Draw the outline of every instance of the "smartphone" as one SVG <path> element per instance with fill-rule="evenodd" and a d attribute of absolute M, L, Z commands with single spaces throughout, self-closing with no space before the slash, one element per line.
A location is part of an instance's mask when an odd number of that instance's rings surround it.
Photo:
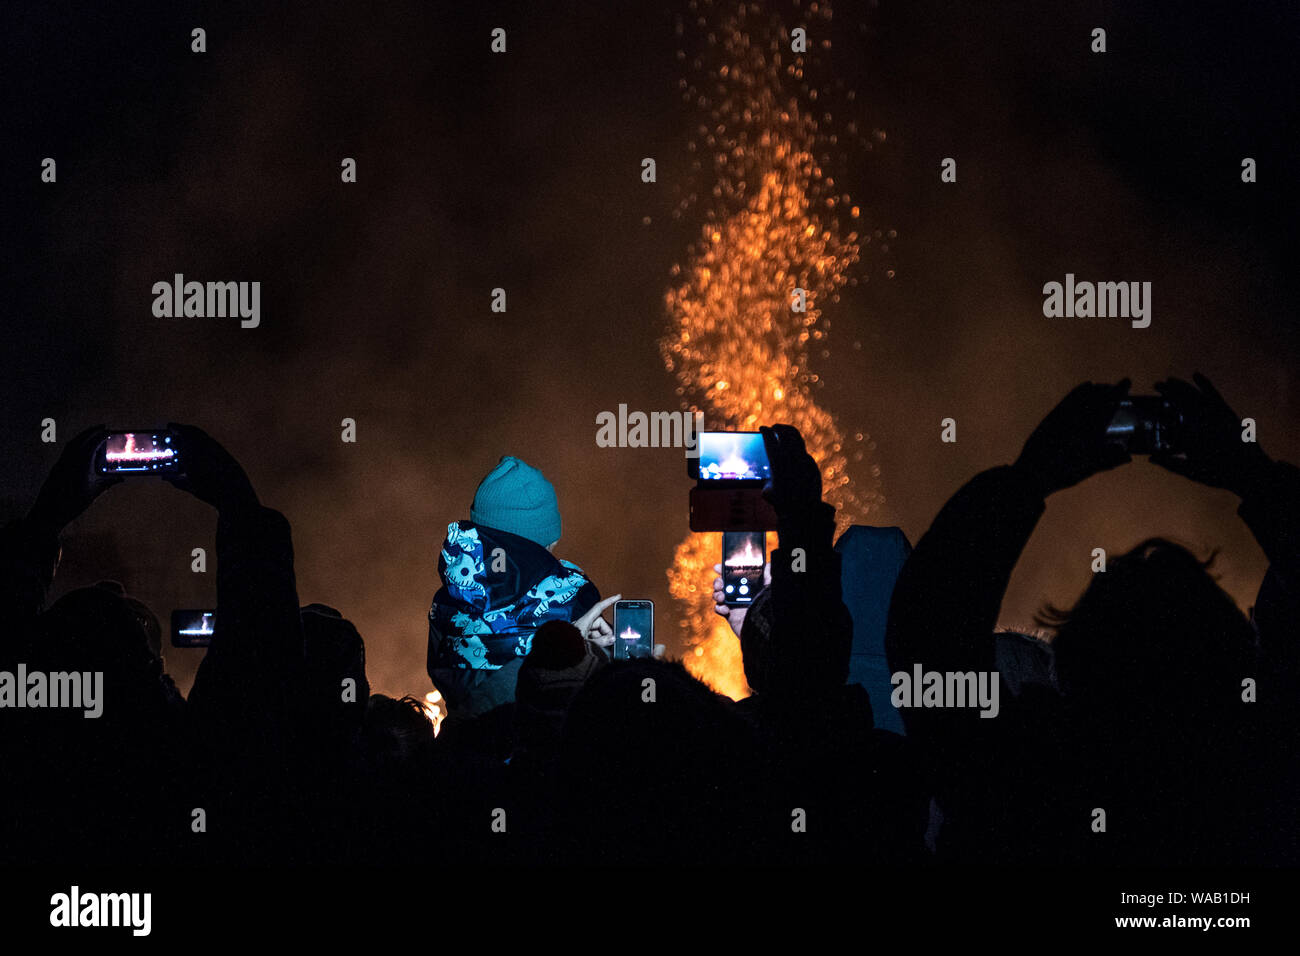
<path fill-rule="evenodd" d="M 688 475 L 702 482 L 745 482 L 760 485 L 770 479 L 770 467 L 761 432 L 726 432 L 704 431 L 697 434 L 697 457 L 687 458 Z"/>
<path fill-rule="evenodd" d="M 708 483 L 701 481 L 691 488 L 689 498 L 689 528 L 695 532 L 740 531 L 755 531 L 776 530 L 778 526 L 777 514 L 764 496 L 760 484 L 731 483 L 723 481 Z"/>
<path fill-rule="evenodd" d="M 129 475 L 136 474 L 159 475 L 177 475 L 181 473 L 181 458 L 176 436 L 168 430 L 112 431 L 96 451 L 95 470 L 103 475 Z"/>
<path fill-rule="evenodd" d="M 764 532 L 724 532 L 722 539 L 722 579 L 726 605 L 734 607 L 749 605 L 763 586 L 764 570 L 766 559 L 766 541 Z"/>
<path fill-rule="evenodd" d="M 1179 413 L 1161 396 L 1134 396 L 1122 400 L 1106 432 L 1108 441 L 1124 447 L 1130 455 L 1147 455 L 1162 451 L 1176 451 L 1182 422 Z"/>
<path fill-rule="evenodd" d="M 615 660 L 652 656 L 654 645 L 654 609 L 653 602 L 648 600 L 621 600 L 615 603 L 614 616 L 614 629 L 615 641 L 613 649 L 613 656 Z"/>
<path fill-rule="evenodd" d="M 216 610 L 206 609 L 183 609 L 173 611 L 171 615 L 171 642 L 173 647 L 206 647 L 210 645 L 215 629 Z"/>

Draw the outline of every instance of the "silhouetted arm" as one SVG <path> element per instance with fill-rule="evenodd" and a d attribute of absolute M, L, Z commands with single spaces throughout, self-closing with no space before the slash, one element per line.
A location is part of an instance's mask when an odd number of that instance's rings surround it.
<path fill-rule="evenodd" d="M 966 484 L 946 504 L 905 563 L 895 587 L 890 611 L 888 649 L 891 665 L 896 671 L 920 662 L 928 669 L 989 669 L 994 659 L 992 634 L 1010 576 L 1045 507 L 1044 499 L 1029 479 L 1010 465 L 985 471 Z"/>
<path fill-rule="evenodd" d="M 12 522 L 0 532 L 0 641 L 21 634 L 42 609 L 56 570 L 59 557 L 59 537 L 66 525 L 79 516 L 108 488 L 121 482 L 122 478 L 96 475 L 93 466 L 94 453 L 109 433 L 102 424 L 87 429 L 70 440 L 47 476 L 29 513 L 25 518 Z"/>
<path fill-rule="evenodd" d="M 184 454 L 185 475 L 167 480 L 175 486 L 214 506 L 218 512 L 217 545 L 217 608 L 214 637 L 196 676 L 189 700 L 201 722 L 209 728 L 230 727 L 240 738 L 287 727 L 301 682 L 304 654 L 289 523 L 280 513 L 261 505 L 243 469 L 221 445 L 198 428 L 170 423 Z"/>
<path fill-rule="evenodd" d="M 1300 680 L 1300 642 L 1297 638 L 1297 625 L 1300 621 L 1300 470 L 1286 462 L 1271 462 L 1244 494 L 1238 512 L 1271 562 L 1255 603 L 1254 618 L 1263 656 L 1269 667 L 1293 685 Z"/>
<path fill-rule="evenodd" d="M 52 582 L 59 554 L 59 542 L 55 533 L 37 526 L 27 519 L 18 519 L 0 529 L 0 640 L 5 644 L 0 653 L 9 653 L 12 642 L 25 632 L 44 606 L 47 593 Z"/>
<path fill-rule="evenodd" d="M 808 510 L 779 516 L 778 547 L 771 555 L 771 591 L 773 626 L 772 670 L 766 691 L 800 695 L 820 700 L 842 688 L 847 680 L 849 652 L 852 639 L 852 621 L 841 599 L 841 557 L 833 548 L 835 510 L 830 505 L 819 503 Z"/>
<path fill-rule="evenodd" d="M 1033 431 L 1015 465 L 991 469 L 975 477 L 947 503 L 905 564 L 893 593 L 886 643 L 891 670 L 912 675 L 917 664 L 925 672 L 994 672 L 996 665 L 994 626 L 1010 576 L 1042 512 L 1046 496 L 1130 460 L 1126 451 L 1107 442 L 1106 429 L 1130 384 L 1126 380 L 1116 385 L 1085 383 L 1072 390 Z M 975 707 L 900 707 L 908 732 L 943 746 L 962 743 L 960 738 L 979 727 L 986 732 L 999 718 L 983 719 Z"/>
<path fill-rule="evenodd" d="M 1004 466 L 981 473 L 960 489 L 941 511 L 905 563 L 895 587 L 890 610 L 886 644 L 890 670 L 911 673 L 918 663 L 924 671 L 993 671 L 995 667 L 995 628 L 1000 607 L 1014 567 L 1045 508 L 1044 497 L 1033 479 L 1015 466 Z M 971 717 L 940 709 L 903 708 L 901 712 L 909 733 L 932 731 L 934 722 Z"/>
<path fill-rule="evenodd" d="M 217 538 L 217 601 L 216 632 L 197 674 L 189 700 L 213 720 L 220 714 L 234 717 L 236 712 L 254 722 L 273 716 L 286 717 L 290 696 L 303 670 L 303 645 L 289 522 L 279 512 L 260 506 L 219 515 Z"/>
<path fill-rule="evenodd" d="M 742 631 L 742 652 L 746 655 L 745 669 L 755 690 L 764 698 L 793 705 L 795 713 L 818 708 L 842 689 L 847 677 L 853 625 L 841 598 L 840 557 L 833 547 L 835 509 L 821 500 L 821 475 L 796 428 L 782 425 L 762 429 L 773 478 L 765 493 L 778 517 L 778 546 L 770 558 L 770 633 L 761 636 L 752 628 Z"/>
<path fill-rule="evenodd" d="M 1152 462 L 1202 485 L 1230 490 L 1242 499 L 1238 511 L 1271 562 L 1256 605 L 1256 622 L 1267 667 L 1293 681 L 1300 672 L 1300 658 L 1296 646 L 1296 626 L 1300 609 L 1300 471 L 1289 464 L 1271 460 L 1256 441 L 1243 441 L 1242 417 L 1232 409 L 1210 381 L 1198 373 L 1192 376 L 1195 384 L 1172 378 L 1155 386 L 1178 412 L 1183 422 L 1177 450 L 1152 456 Z"/>

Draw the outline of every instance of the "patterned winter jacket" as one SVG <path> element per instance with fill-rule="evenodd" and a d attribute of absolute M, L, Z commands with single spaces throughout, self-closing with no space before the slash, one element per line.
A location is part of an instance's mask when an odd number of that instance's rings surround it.
<path fill-rule="evenodd" d="M 451 523 L 437 564 L 443 585 L 435 596 L 429 614 L 430 628 L 429 669 L 496 670 L 528 654 L 536 628 L 550 620 L 575 620 L 600 600 L 598 590 L 575 564 L 557 558 L 535 542 L 513 534 L 464 521 Z"/>

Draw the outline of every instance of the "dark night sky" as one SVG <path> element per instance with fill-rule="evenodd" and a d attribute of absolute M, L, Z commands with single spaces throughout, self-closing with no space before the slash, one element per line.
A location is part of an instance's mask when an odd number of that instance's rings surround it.
<path fill-rule="evenodd" d="M 34 4 L 4 9 L 4 290 L 0 518 L 26 508 L 59 449 L 39 443 L 39 420 L 56 417 L 62 439 L 97 421 L 120 426 L 192 420 L 223 441 L 245 465 L 264 500 L 294 523 L 300 599 L 336 605 L 366 636 L 372 684 L 387 692 L 423 691 L 426 612 L 446 522 L 465 516 L 477 480 L 505 452 L 529 459 L 556 482 L 566 527 L 559 552 L 584 566 L 604 592 L 655 599 L 665 635 L 674 619 L 663 574 L 686 527 L 686 481 L 679 452 L 596 448 L 594 418 L 603 409 L 675 409 L 674 381 L 658 357 L 665 290 L 699 223 L 668 216 L 689 178 L 685 144 L 696 119 L 677 97 L 673 2 L 538 3 L 261 4 Z M 1166 375 L 1205 371 L 1243 415 L 1255 416 L 1268 452 L 1297 461 L 1295 292 L 1297 7 L 1289 4 L 949 3 L 883 0 L 877 5 L 838 3 L 824 71 L 857 88 L 855 121 L 888 136 L 839 173 L 872 226 L 899 232 L 888 253 L 863 258 L 864 283 L 835 308 L 822 398 L 845 430 L 870 433 L 887 503 L 873 521 L 901 525 L 914 542 L 950 492 L 979 469 L 1011 460 L 1034 424 L 1073 383 L 1132 376 L 1140 393 Z M 1044 598 L 1066 603 L 1086 584 L 1091 547 L 1123 548 L 1162 532 L 1204 551 L 1218 547 L 1223 584 L 1246 606 L 1265 565 L 1227 493 L 1199 488 L 1141 462 L 1054 497 L 1011 587 L 1003 618 L 1023 623 Z M 213 545 L 214 515 L 179 492 L 142 479 L 113 490 L 69 531 L 61 588 L 115 576 L 159 611 L 213 603 L 215 578 L 188 572 L 190 547 Z M 261 280 L 262 328 L 241 331 L 237 321 L 154 319 L 150 286 L 177 271 L 201 280 Z M 1121 320 L 1045 320 L 1040 286 L 1069 272 L 1096 280 L 1152 281 L 1153 326 L 1132 330 Z M 198 652 L 169 651 L 170 670 L 187 686 Z M 38 182 L 41 157 L 58 159 L 58 185 Z M 958 184 L 939 183 L 941 157 L 958 158 Z M 939 419 L 958 419 L 959 442 L 939 444 Z M 1092 27 L 1106 27 L 1110 53 L 1088 53 Z M 339 183 L 341 157 L 358 159 L 359 183 Z M 487 51 L 493 26 L 508 29 L 509 53 Z M 640 183 L 641 157 L 657 157 L 659 183 Z M 1259 183 L 1240 183 L 1241 157 L 1258 159 Z M 207 28 L 208 53 L 189 53 L 189 30 Z M 359 443 L 339 442 L 342 417 L 358 419 Z M 492 287 L 508 289 L 507 314 L 488 311 Z"/>

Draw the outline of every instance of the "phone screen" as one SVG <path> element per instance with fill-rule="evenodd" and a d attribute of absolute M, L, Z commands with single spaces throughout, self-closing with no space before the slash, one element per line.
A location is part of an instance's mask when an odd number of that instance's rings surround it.
<path fill-rule="evenodd" d="M 698 434 L 698 458 L 687 459 L 691 476 L 703 481 L 740 481 L 763 482 L 770 478 L 770 468 L 762 435 L 757 432 L 706 432 Z"/>
<path fill-rule="evenodd" d="M 172 629 L 171 639 L 173 647 L 208 647 L 215 632 L 215 610 L 193 609 L 173 610 L 171 617 Z"/>
<path fill-rule="evenodd" d="M 647 601 L 620 601 L 615 603 L 614 618 L 615 641 L 613 649 L 614 660 L 652 656 L 654 646 L 653 623 L 653 602 Z"/>
<path fill-rule="evenodd" d="M 763 586 L 766 544 L 764 532 L 724 532 L 722 544 L 722 577 L 725 596 L 724 603 L 729 606 L 742 606 L 750 604 Z"/>
<path fill-rule="evenodd" d="M 180 455 L 172 433 L 168 431 L 149 432 L 145 431 L 112 432 L 98 449 L 96 466 L 99 473 L 109 475 L 150 474 L 172 474 L 180 472 Z"/>
<path fill-rule="evenodd" d="M 1132 455 L 1147 454 L 1172 450 L 1178 422 L 1178 415 L 1161 396 L 1133 396 L 1121 400 L 1106 433 L 1108 440 L 1125 448 Z"/>

